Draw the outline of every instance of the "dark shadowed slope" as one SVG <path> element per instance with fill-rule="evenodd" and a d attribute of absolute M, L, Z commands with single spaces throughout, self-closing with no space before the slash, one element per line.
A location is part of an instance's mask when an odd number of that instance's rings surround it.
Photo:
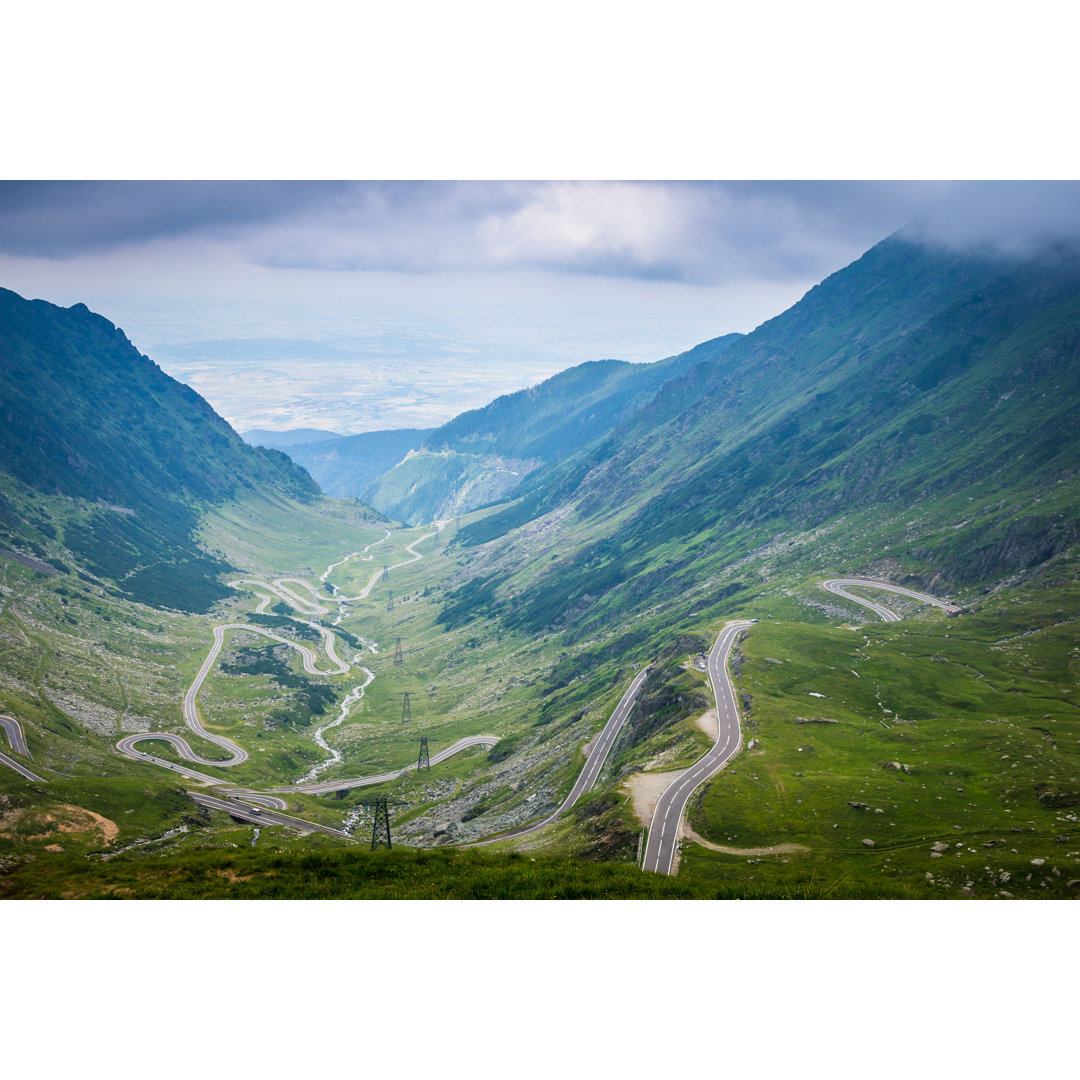
<path fill-rule="evenodd" d="M 249 447 L 195 391 L 171 378 L 135 349 L 120 329 L 80 304 L 66 309 L 0 289 L 0 399 L 3 403 L 4 438 L 0 441 L 0 479 L 10 495 L 25 498 L 35 493 L 67 500 L 72 512 L 61 526 L 64 545 L 86 571 L 113 580 L 132 599 L 202 610 L 225 592 L 216 577 L 225 566 L 200 549 L 193 538 L 200 508 L 251 491 L 270 491 L 305 500 L 318 494 L 312 479 L 280 452 Z M 32 522 L 6 499 L 0 505 L 0 520 L 9 546 L 34 546 L 43 528 L 56 534 L 56 523 Z"/>

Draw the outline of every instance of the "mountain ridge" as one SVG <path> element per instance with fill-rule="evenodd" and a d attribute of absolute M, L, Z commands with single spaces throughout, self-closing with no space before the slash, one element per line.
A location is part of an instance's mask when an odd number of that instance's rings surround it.
<path fill-rule="evenodd" d="M 65 308 L 0 288 L 0 396 L 6 428 L 0 448 L 0 474 L 11 478 L 0 495 L 8 506 L 36 491 L 46 498 L 35 515 L 8 513 L 0 523 L 10 541 L 28 540 L 37 555 L 60 542 L 86 571 L 110 580 L 133 599 L 160 604 L 169 589 L 200 610 L 227 594 L 217 577 L 229 567 L 201 548 L 196 537 L 200 507 L 219 504 L 243 492 L 270 491 L 301 501 L 316 499 L 319 491 L 309 475 L 281 452 L 249 447 L 197 392 L 170 377 L 132 345 L 122 330 L 81 303 Z"/>
<path fill-rule="evenodd" d="M 365 491 L 363 497 L 382 512 L 413 523 L 476 509 L 505 500 L 537 469 L 603 437 L 608 430 L 646 405 L 666 381 L 706 357 L 716 358 L 741 337 L 730 333 L 699 344 L 687 351 L 647 365 L 609 359 L 575 365 L 535 385 L 497 398 L 482 408 L 467 411 L 427 435 L 413 455 L 385 472 Z"/>
<path fill-rule="evenodd" d="M 891 555 L 906 557 L 911 571 L 959 585 L 983 582 L 994 573 L 1027 572 L 1077 539 L 1077 514 L 1054 486 L 1061 480 L 1075 487 L 1079 388 L 1076 381 L 1080 292 L 1080 259 L 1073 248 L 1046 250 L 1034 259 L 995 259 L 936 251 L 897 235 L 808 292 L 801 302 L 736 343 L 719 362 L 706 362 L 666 384 L 650 403 L 593 447 L 531 477 L 521 501 L 463 529 L 459 541 L 483 556 L 493 610 L 534 631 L 544 626 L 615 622 L 665 588 L 672 593 L 720 557 L 744 555 L 773 535 L 817 528 L 846 513 L 901 512 L 905 499 L 930 498 L 934 511 L 919 535 L 893 537 Z M 523 555 L 525 528 L 542 531 L 549 515 L 560 539 L 546 567 L 525 591 L 512 584 Z M 961 498 L 977 517 L 949 536 L 948 513 Z M 1028 514 L 1023 506 L 1029 497 L 1047 500 L 1048 513 Z M 1026 455 L 1025 469 L 1015 468 L 1016 455 Z"/>

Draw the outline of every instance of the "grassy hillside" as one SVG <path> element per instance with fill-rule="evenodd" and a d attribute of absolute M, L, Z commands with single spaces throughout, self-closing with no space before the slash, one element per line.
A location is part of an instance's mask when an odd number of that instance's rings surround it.
<path fill-rule="evenodd" d="M 269 490 L 298 500 L 312 499 L 318 492 L 310 477 L 280 452 L 247 446 L 196 392 L 170 378 L 133 347 L 119 328 L 80 304 L 67 309 L 0 289 L 0 396 L 6 428 L 0 446 L 0 543 L 45 558 L 63 556 L 137 602 L 202 611 L 225 594 L 217 578 L 227 567 L 200 549 L 194 539 L 200 509 L 250 491 Z"/>
<path fill-rule="evenodd" d="M 782 534 L 812 530 L 864 510 L 893 519 L 879 549 L 864 549 L 868 561 L 886 552 L 914 579 L 948 588 L 1030 572 L 1080 539 L 1078 458 L 1080 262 L 1074 250 L 1055 250 L 1023 263 L 945 255 L 893 238 L 816 288 L 798 305 L 732 346 L 721 363 L 707 364 L 665 385 L 652 402 L 595 448 L 531 477 L 521 502 L 463 532 L 461 541 L 476 546 L 478 569 L 495 582 L 494 609 L 521 628 L 579 628 L 579 633 L 680 595 L 710 573 Z M 550 534 L 544 572 L 529 577 L 530 589 L 519 588 L 523 534 Z M 544 530 L 545 513 L 559 525 Z"/>
<path fill-rule="evenodd" d="M 718 359 L 741 335 L 731 334 L 701 344 L 688 352 L 651 364 L 630 364 L 614 359 L 580 364 L 527 389 L 499 397 L 486 407 L 464 413 L 427 435 L 417 452 L 385 473 L 362 494 L 366 501 L 388 515 L 412 523 L 450 516 L 494 503 L 514 494 L 523 480 L 539 466 L 564 459 L 604 436 L 612 428 L 646 406 L 665 382 L 705 361 Z"/>
<path fill-rule="evenodd" d="M 227 815 L 196 810 L 167 771 L 116 756 L 113 742 L 125 730 L 183 731 L 179 705 L 218 622 L 252 622 L 263 593 L 243 585 L 204 616 L 154 611 L 93 574 L 73 575 L 63 543 L 35 525 L 102 508 L 8 484 L 15 519 L 41 549 L 0 554 L 0 708 L 22 718 L 43 786 L 0 768 L 0 895 L 185 896 L 1068 897 L 1080 890 L 1080 769 L 1075 630 L 1080 613 L 1076 423 L 1080 264 L 1069 250 L 1006 261 L 934 252 L 894 237 L 713 361 L 706 356 L 581 450 L 532 472 L 513 504 L 468 514 L 440 534 L 382 523 L 360 505 L 256 491 L 201 509 L 193 539 L 202 555 L 264 579 L 295 577 L 337 599 L 322 621 L 337 631 L 352 670 L 341 676 L 306 678 L 294 653 L 234 630 L 199 699 L 205 724 L 251 751 L 249 762 L 215 774 L 263 788 L 288 782 L 321 762 L 325 780 L 409 766 L 421 731 L 437 749 L 466 734 L 493 733 L 501 742 L 378 786 L 394 798 L 394 845 L 428 849 L 460 844 L 543 816 L 561 802 L 585 759 L 583 747 L 603 724 L 636 670 L 652 665 L 644 690 L 593 791 L 569 814 L 534 834 L 478 851 L 397 851 L 368 858 L 358 843 L 231 824 Z M 710 742 L 699 721 L 709 699 L 706 677 L 690 662 L 734 616 L 758 619 L 739 646 L 733 667 L 748 747 L 694 798 L 677 880 L 645 880 L 634 864 L 642 827 L 638 776 L 685 766 Z M 956 618 L 890 598 L 905 621 L 884 625 L 818 586 L 826 576 L 877 575 L 952 596 L 964 609 Z M 334 796 L 289 795 L 292 812 L 363 835 L 371 830 L 370 789 Z M 373 676 L 343 723 L 325 733 L 336 760 L 312 736 L 364 679 Z M 296 641 L 312 634 L 273 605 L 261 616 Z M 449 447 L 431 458 L 480 457 Z"/>

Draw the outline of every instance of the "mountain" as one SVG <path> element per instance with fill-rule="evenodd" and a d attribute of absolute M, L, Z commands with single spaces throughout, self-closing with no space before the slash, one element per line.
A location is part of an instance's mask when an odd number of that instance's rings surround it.
<path fill-rule="evenodd" d="M 295 428 L 278 431 L 263 429 L 252 429 L 242 433 L 242 438 L 251 445 L 286 451 L 303 444 L 328 441 L 343 438 L 339 433 L 316 428 Z"/>
<path fill-rule="evenodd" d="M 139 602 L 201 611 L 229 592 L 217 579 L 229 566 L 200 547 L 197 537 L 200 510 L 248 492 L 268 492 L 303 501 L 319 495 L 312 478 L 280 452 L 249 447 L 195 391 L 169 377 L 133 346 L 121 330 L 80 303 L 66 309 L 0 288 L 0 393 L 5 429 L 0 448 L 0 540 L 10 548 L 25 550 L 67 568 L 58 552 L 63 551 L 85 572 L 111 582 L 119 592 Z"/>
<path fill-rule="evenodd" d="M 308 470 L 326 494 L 339 498 L 359 498 L 369 502 L 370 489 L 380 476 L 393 468 L 411 452 L 419 448 L 433 429 L 396 429 L 372 432 L 302 443 L 288 448 L 287 452 L 294 461 Z"/>
<path fill-rule="evenodd" d="M 897 234 L 810 291 L 798 304 L 732 345 L 719 361 L 707 360 L 666 383 L 651 401 L 593 445 L 536 473 L 519 489 L 519 502 L 460 531 L 460 542 L 474 547 L 472 597 L 512 625 L 535 632 L 559 627 L 580 635 L 622 623 L 633 612 L 679 602 L 690 590 L 775 538 L 831 529 L 833 560 L 867 564 L 887 550 L 895 571 L 943 588 L 989 584 L 1009 575 L 1030 574 L 1080 541 L 1080 256 L 1074 246 L 1056 246 L 1022 258 L 935 249 Z M 549 538 L 541 551 L 535 547 L 538 532 Z M 522 564 L 531 566 L 526 588 Z"/>
<path fill-rule="evenodd" d="M 500 397 L 486 406 L 462 414 L 425 436 L 421 446 L 379 477 L 361 497 L 387 515 L 412 523 L 450 516 L 506 499 L 538 467 L 565 457 L 591 443 L 646 406 L 664 383 L 703 361 L 718 359 L 742 335 L 730 334 L 701 344 L 682 354 L 650 364 L 633 364 L 613 359 L 580 364 L 529 388 Z"/>
<path fill-rule="evenodd" d="M 744 749 L 688 806 L 688 821 L 713 851 L 686 837 L 677 880 L 698 897 L 1064 897 L 1074 894 L 1078 754 L 1075 629 L 1080 617 L 1080 255 L 1066 245 L 1008 257 L 934 249 L 899 235 L 885 241 L 721 354 L 708 342 L 642 395 L 603 411 L 637 374 L 616 364 L 569 374 L 558 396 L 570 413 L 547 407 L 551 389 L 461 421 L 446 440 L 407 459 L 445 460 L 451 501 L 466 493 L 452 469 L 534 453 L 511 501 L 441 530 L 395 528 L 355 502 L 317 496 L 307 474 L 278 452 L 245 446 L 197 395 L 166 378 L 103 318 L 5 295 L 0 340 L 6 432 L 0 469 L 0 712 L 22 724 L 31 776 L 0 764 L 6 833 L 0 895 L 193 896 L 263 877 L 253 895 L 325 893 L 327 865 L 368 883 L 430 896 L 437 875 L 473 896 L 514 895 L 507 876 L 536 874 L 529 860 L 488 850 L 482 865 L 414 849 L 465 843 L 545 816 L 560 805 L 634 674 L 649 665 L 640 692 L 589 793 L 529 845 L 570 856 L 544 872 L 580 890 L 582 859 L 623 862 L 624 878 L 601 895 L 639 895 L 640 774 L 683 770 L 708 747 L 709 682 L 694 662 L 734 614 L 755 620 L 731 656 Z M 151 742 L 156 760 L 118 753 L 118 739 L 157 731 L 203 741 L 184 720 L 194 684 L 205 724 L 249 752 L 239 766 L 201 765 L 223 790 L 281 791 L 317 766 L 330 783 L 393 769 L 395 851 L 372 854 L 341 836 L 298 839 L 259 817 L 258 831 L 192 801 L 175 746 Z M 826 576 L 874 575 L 948 596 L 964 608 L 955 618 L 890 597 L 903 621 L 880 623 L 818 587 Z M 308 678 L 288 642 L 328 651 L 307 614 L 298 619 L 273 583 L 336 598 L 322 622 L 347 670 Z M 289 814 L 348 830 L 370 818 L 370 787 L 334 799 L 289 795 Z M 498 735 L 499 743 L 419 770 L 414 736 L 424 730 L 445 749 L 464 736 Z M 213 627 L 233 626 L 215 663 Z M 545 461 L 547 426 L 567 425 Z"/>

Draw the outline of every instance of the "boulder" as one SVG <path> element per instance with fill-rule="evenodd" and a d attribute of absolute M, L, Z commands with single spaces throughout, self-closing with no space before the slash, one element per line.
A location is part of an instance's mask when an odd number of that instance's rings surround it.
<path fill-rule="evenodd" d="M 852 801 L 847 804 L 852 808 L 858 810 L 869 810 L 869 805 L 862 802 Z"/>
<path fill-rule="evenodd" d="M 950 849 L 950 844 L 939 841 L 932 844 L 931 851 L 934 852 L 941 853 Z"/>
<path fill-rule="evenodd" d="M 862 844 L 866 847 L 872 848 L 876 846 L 875 842 L 871 839 L 863 839 Z"/>

